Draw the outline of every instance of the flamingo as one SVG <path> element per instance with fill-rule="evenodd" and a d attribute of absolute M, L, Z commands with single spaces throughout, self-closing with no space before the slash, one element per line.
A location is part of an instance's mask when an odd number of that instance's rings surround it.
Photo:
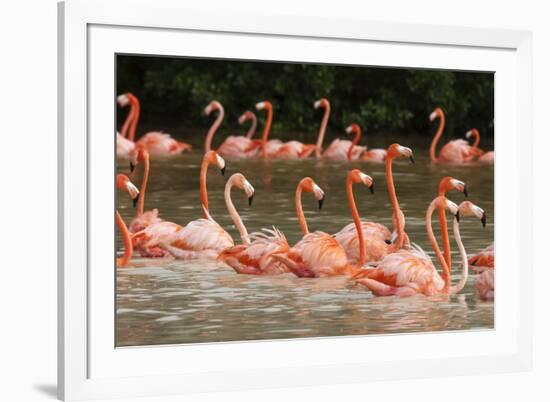
<path fill-rule="evenodd" d="M 127 266 L 133 254 L 133 248 L 130 233 L 125 223 L 117 209 L 115 213 L 115 218 L 116 224 L 122 235 L 124 247 L 124 251 L 123 256 L 116 259 L 116 265 L 118 268 Z M 117 189 L 125 190 L 129 193 L 135 204 L 136 200 L 139 195 L 139 191 L 135 185 L 130 181 L 128 177 L 122 174 L 118 174 L 116 180 L 116 185 Z"/>
<path fill-rule="evenodd" d="M 206 219 L 201 219 L 190 222 L 186 227 L 174 234 L 164 242 L 162 246 L 178 259 L 195 259 L 200 258 L 217 259 L 223 250 L 234 247 L 234 242 L 230 235 L 211 217 L 204 205 L 203 206 L 206 215 Z M 254 189 L 242 174 L 234 173 L 227 182 L 225 188 L 224 195 L 226 206 L 239 233 L 243 244 L 248 245 L 250 241 L 248 233 L 231 199 L 231 190 L 234 185 L 243 190 L 248 198 L 250 207 L 254 193 Z"/>
<path fill-rule="evenodd" d="M 478 273 L 485 270 L 487 268 L 494 268 L 494 243 L 492 243 L 481 251 L 471 256 L 468 261 L 469 266 L 474 272 Z"/>
<path fill-rule="evenodd" d="M 428 255 L 418 248 L 410 250 L 401 250 L 387 256 L 373 268 L 362 271 L 355 276 L 357 282 L 367 287 L 376 296 L 389 296 L 393 295 L 403 297 L 421 294 L 428 296 L 441 295 L 453 295 L 458 293 L 463 289 L 468 277 L 467 255 L 460 234 L 459 225 L 460 215 L 467 216 L 474 216 L 481 220 L 484 215 L 484 210 L 466 201 L 459 206 L 442 196 L 437 196 L 429 205 L 426 215 L 426 228 L 430 242 L 443 271 L 449 270 L 444 257 L 441 253 L 432 229 L 431 219 L 434 211 L 439 208 L 444 208 L 454 215 L 453 228 L 454 237 L 459 249 L 462 260 L 462 268 L 460 280 L 454 285 L 450 285 L 450 277 L 442 278 Z"/>
<path fill-rule="evenodd" d="M 126 138 L 128 130 L 134 119 L 135 113 L 135 108 L 131 107 L 129 112 L 121 129 L 121 132 L 116 131 L 116 156 L 122 158 L 129 159 L 136 146 L 135 142 Z M 128 104 L 124 102 L 129 102 L 128 98 L 124 95 L 120 95 L 117 99 L 119 104 Z"/>
<path fill-rule="evenodd" d="M 147 149 L 151 156 L 160 157 L 160 156 L 177 155 L 185 151 L 191 151 L 191 145 L 175 140 L 168 134 L 156 131 L 144 135 L 135 143 L 143 145 Z M 140 107 L 139 100 L 132 93 L 126 93 L 117 97 L 117 103 L 122 107 L 129 105 L 131 109 L 129 116 L 133 116 L 128 128 L 128 136 L 127 140 L 134 142 L 136 129 L 140 115 Z M 117 147 L 119 138 L 117 135 Z M 125 133 L 124 129 L 121 138 Z"/>
<path fill-rule="evenodd" d="M 151 224 L 144 229 L 133 234 L 132 239 L 133 244 L 143 257 L 162 257 L 166 255 L 166 251 L 171 251 L 162 245 L 169 244 L 175 240 L 175 236 L 181 236 L 184 234 L 189 234 L 192 241 L 192 246 L 200 247 L 200 236 L 208 238 L 207 228 L 218 228 L 217 223 L 206 223 L 212 220 L 209 214 L 208 197 L 206 185 L 206 178 L 209 165 L 213 164 L 218 166 L 224 175 L 225 169 L 225 161 L 214 151 L 209 151 L 203 157 L 200 173 L 200 191 L 201 203 L 203 207 L 204 218 L 200 220 L 192 222 L 184 227 L 175 223 L 167 221 L 163 221 Z M 226 248 L 229 247 L 226 236 L 225 238 Z M 196 229 L 195 236 L 191 232 Z M 200 252 L 195 255 L 200 258 Z M 193 253 L 187 254 L 191 257 Z M 209 256 L 213 256 L 212 252 Z"/>
<path fill-rule="evenodd" d="M 487 268 L 477 276 L 475 284 L 478 296 L 481 300 L 490 301 L 494 300 L 494 268 Z"/>
<path fill-rule="evenodd" d="M 278 140 L 272 140 L 268 141 L 273 115 L 273 108 L 272 103 L 266 100 L 256 104 L 256 108 L 258 111 L 265 110 L 267 111 L 267 118 L 262 139 L 262 155 L 264 159 L 270 157 L 274 158 L 291 160 L 294 159 L 304 159 L 310 156 L 315 150 L 315 144 L 304 144 L 298 141 L 294 140 L 283 143 Z"/>
<path fill-rule="evenodd" d="M 361 221 L 362 233 L 365 240 L 364 244 L 365 250 L 359 249 L 359 241 L 354 223 L 350 223 L 333 236 L 335 237 L 345 250 L 349 260 L 353 263 L 357 263 L 361 251 L 365 251 L 365 257 L 367 262 L 380 261 L 384 256 L 397 251 L 409 244 L 408 236 L 405 231 L 405 219 L 398 202 L 394 185 L 392 168 L 393 160 L 397 157 L 405 157 L 414 162 L 413 152 L 410 148 L 404 147 L 398 144 L 391 144 L 387 151 L 386 166 L 386 178 L 390 199 L 392 206 L 392 218 L 394 230 L 397 235 L 394 243 L 391 242 L 392 234 L 384 225 L 375 222 Z"/>
<path fill-rule="evenodd" d="M 296 245 L 286 252 L 278 252 L 271 254 L 274 259 L 282 262 L 290 268 L 294 274 L 300 277 L 319 277 L 339 275 L 351 276 L 357 272 L 357 267 L 349 263 L 344 249 L 334 237 L 324 232 L 318 231 L 310 233 L 305 218 L 302 207 L 301 198 L 302 191 L 313 192 L 321 207 L 324 197 L 324 193 L 320 187 L 316 185 L 311 178 L 307 177 L 300 181 L 296 191 L 296 206 L 298 218 L 304 237 Z M 365 259 L 363 242 L 364 242 L 359 216 L 354 199 L 352 187 L 354 183 L 362 183 L 371 188 L 373 184 L 373 179 L 355 168 L 348 173 L 346 181 L 347 196 L 350 210 L 355 224 L 361 251 L 358 263 L 361 267 Z"/>
<path fill-rule="evenodd" d="M 281 232 L 275 228 L 272 230 L 263 228 L 261 232 L 256 232 L 249 235 L 231 200 L 230 192 L 232 187 L 235 185 L 245 190 L 249 196 L 249 204 L 251 204 L 254 190 L 242 174 L 236 172 L 228 181 L 225 188 L 225 198 L 228 209 L 233 220 L 240 233 L 242 243 L 222 251 L 218 257 L 218 261 L 224 262 L 231 267 L 238 273 L 243 274 L 266 275 L 272 275 L 286 273 L 291 271 L 282 263 L 270 260 L 270 253 L 288 250 L 289 246 L 287 240 Z"/>
<path fill-rule="evenodd" d="M 315 150 L 317 159 L 348 160 L 348 150 L 352 149 L 352 159 L 356 160 L 365 149 L 365 147 L 360 147 L 348 140 L 334 139 L 324 152 L 322 149 L 331 109 L 330 103 L 326 98 L 322 98 L 314 102 L 314 109 L 324 108 L 324 112 L 320 127 Z"/>
<path fill-rule="evenodd" d="M 452 266 L 450 242 L 448 234 L 448 228 L 445 208 L 439 207 L 438 210 L 438 214 L 440 222 L 440 226 L 443 249 L 446 266 L 450 268 Z M 438 196 L 446 196 L 446 193 L 454 189 L 463 193 L 466 198 L 468 195 L 467 188 L 465 183 L 450 176 L 445 176 L 440 181 L 438 189 Z M 444 280 L 447 287 L 448 284 L 447 277 L 450 276 L 450 271 L 444 269 L 442 272 L 443 281 Z"/>
<path fill-rule="evenodd" d="M 267 101 L 263 101 L 256 104 L 257 111 L 266 110 L 267 114 L 266 121 L 263 132 L 262 138 L 259 142 L 255 142 L 250 146 L 248 150 L 251 150 L 260 146 L 261 148 L 262 156 L 265 160 L 270 157 L 273 157 L 283 144 L 283 142 L 277 139 L 275 140 L 268 140 L 272 123 L 273 115 L 273 108 L 271 102 Z"/>
<path fill-rule="evenodd" d="M 140 188 L 140 193 L 138 201 L 136 215 L 129 227 L 130 233 L 135 233 L 144 229 L 149 225 L 163 221 L 163 219 L 158 216 L 159 212 L 157 208 L 144 212 L 144 203 L 147 184 L 149 176 L 150 164 L 150 159 L 148 151 L 141 145 L 138 145 L 132 154 L 130 165 L 130 169 L 132 173 L 136 165 L 143 163 L 144 168 L 142 182 Z"/>
<path fill-rule="evenodd" d="M 480 140 L 480 136 L 479 131 L 475 128 L 469 130 L 465 135 L 466 139 L 474 138 L 474 142 L 472 146 L 475 150 L 478 158 L 477 161 L 484 163 L 494 163 L 494 151 L 485 152 L 478 147 Z"/>
<path fill-rule="evenodd" d="M 443 132 L 445 124 L 445 117 L 442 109 L 438 107 L 430 114 L 430 121 L 433 121 L 439 117 L 440 120 L 439 126 L 430 146 L 430 158 L 433 163 L 467 163 L 473 161 L 476 155 L 476 150 L 463 139 L 459 139 L 453 140 L 444 145 L 441 149 L 438 156 L 436 156 L 436 148 L 439 140 Z"/>
<path fill-rule="evenodd" d="M 383 163 L 385 161 L 387 154 L 387 149 L 380 149 L 376 148 L 367 150 L 367 147 L 360 147 L 356 145 L 360 142 L 361 132 L 361 127 L 357 124 L 353 123 L 345 129 L 347 134 L 354 134 L 354 137 L 352 141 L 352 145 L 348 149 L 347 158 L 349 161 L 356 160 L 371 162 Z"/>
<path fill-rule="evenodd" d="M 363 152 L 356 158 L 362 161 L 380 163 L 384 163 L 387 156 L 387 150 L 380 148 L 367 149 L 367 147 L 357 147 L 358 149 L 363 148 Z M 359 142 L 361 135 L 361 128 L 358 124 L 353 124 L 346 128 L 346 133 L 350 134 L 354 133 L 355 135 L 352 141 L 353 147 L 349 147 L 348 152 L 348 160 L 353 160 L 353 151 L 356 147 L 355 147 Z"/>
<path fill-rule="evenodd" d="M 239 119 L 239 124 L 243 124 L 246 120 L 250 119 L 252 120 L 252 124 L 248 132 L 247 136 L 228 136 L 218 148 L 216 152 L 224 157 L 237 158 L 248 158 L 256 155 L 258 150 L 252 146 L 254 142 L 251 138 L 254 133 L 256 125 L 256 117 L 252 112 L 246 111 Z M 215 111 L 218 111 L 218 115 L 208 131 L 205 141 L 205 152 L 211 151 L 212 142 L 214 135 L 222 123 L 224 118 L 224 109 L 220 102 L 213 100 L 206 107 L 204 111 L 204 115 L 208 116 Z"/>

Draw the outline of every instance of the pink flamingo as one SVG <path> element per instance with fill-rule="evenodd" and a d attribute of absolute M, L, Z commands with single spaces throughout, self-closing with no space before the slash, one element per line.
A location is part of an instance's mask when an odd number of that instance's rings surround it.
<path fill-rule="evenodd" d="M 200 258 L 217 259 L 222 252 L 226 249 L 234 247 L 234 242 L 230 235 L 211 217 L 206 208 L 203 207 L 206 215 L 206 219 L 201 219 L 190 222 L 185 228 L 172 235 L 172 237 L 166 240 L 162 246 L 178 259 L 195 259 Z M 243 244 L 250 244 L 248 232 L 235 208 L 231 198 L 231 190 L 234 185 L 243 190 L 248 198 L 250 206 L 251 205 L 254 193 L 254 189 L 242 174 L 238 173 L 232 175 L 226 184 L 224 194 L 226 205 L 234 223 L 239 232 Z"/>
<path fill-rule="evenodd" d="M 228 181 L 225 188 L 225 198 L 227 207 L 234 222 L 240 233 L 242 243 L 222 251 L 218 257 L 218 261 L 224 262 L 231 267 L 238 273 L 243 274 L 266 275 L 273 275 L 291 272 L 283 263 L 270 261 L 270 253 L 288 250 L 289 247 L 286 239 L 282 233 L 273 227 L 273 230 L 265 229 L 261 232 L 253 233 L 249 235 L 231 200 L 230 192 L 232 187 L 235 185 L 245 191 L 249 197 L 249 204 L 251 204 L 254 191 L 251 185 L 246 180 L 242 174 L 236 173 Z"/>
<path fill-rule="evenodd" d="M 451 254 L 451 249 L 448 231 L 447 221 L 445 208 L 438 207 L 438 213 L 440 224 L 441 235 L 444 255 L 447 267 L 452 267 Z M 465 183 L 450 176 L 446 176 L 441 179 L 439 184 L 438 191 L 438 196 L 446 196 L 446 193 L 454 189 L 464 193 L 464 197 L 468 196 L 467 188 Z M 450 271 L 442 270 L 442 276 L 447 286 L 449 282 L 447 277 L 450 275 Z"/>
<path fill-rule="evenodd" d="M 369 150 L 365 147 L 358 147 L 357 144 L 359 143 L 361 136 L 361 127 L 354 123 L 346 128 L 346 134 L 354 134 L 354 137 L 352 141 L 352 145 L 348 149 L 347 158 L 349 161 L 356 160 L 371 162 L 383 163 L 385 161 L 387 154 L 387 149 L 371 149 Z"/>
<path fill-rule="evenodd" d="M 487 268 L 478 275 L 477 276 L 475 284 L 478 296 L 481 300 L 490 301 L 494 300 L 494 268 Z"/>
<path fill-rule="evenodd" d="M 474 272 L 478 273 L 488 268 L 494 268 L 494 243 L 492 243 L 481 251 L 471 256 L 468 261 L 469 266 Z"/>
<path fill-rule="evenodd" d="M 185 151 L 191 151 L 191 145 L 175 140 L 168 134 L 155 131 L 143 135 L 136 143 L 142 145 L 153 156 L 157 157 L 162 156 L 177 155 Z M 140 107 L 139 100 L 132 93 L 127 93 L 117 97 L 118 106 L 124 107 L 130 105 L 131 110 L 129 116 L 132 116 L 132 121 L 126 129 L 128 130 L 128 140 L 134 142 L 136 130 L 140 115 Z M 121 137 L 125 136 L 126 132 L 124 124 Z M 117 135 L 117 140 L 120 139 Z"/>
<path fill-rule="evenodd" d="M 270 101 L 263 101 L 256 104 L 256 108 L 258 111 L 263 110 L 267 110 L 267 118 L 262 139 L 262 155 L 264 159 L 270 157 L 280 159 L 285 159 L 289 160 L 294 159 L 304 159 L 310 156 L 315 150 L 315 144 L 305 144 L 294 140 L 283 143 L 278 140 L 272 140 L 268 141 L 268 137 L 270 132 L 273 115 L 273 107 Z"/>
<path fill-rule="evenodd" d="M 128 139 L 127 134 L 128 130 L 134 119 L 135 115 L 135 107 L 131 107 L 129 112 L 124 122 L 120 132 L 117 131 L 116 144 L 116 156 L 119 157 L 129 159 L 136 146 L 135 142 Z M 120 105 L 126 105 L 130 102 L 126 95 L 121 95 L 117 97 L 117 103 Z"/>
<path fill-rule="evenodd" d="M 239 123 L 242 124 L 248 119 L 252 120 L 252 124 L 248 132 L 247 136 L 228 136 L 218 148 L 216 152 L 224 157 L 237 158 L 248 158 L 256 155 L 258 151 L 257 147 L 253 147 L 254 142 L 251 138 L 254 133 L 256 125 L 256 117 L 252 112 L 246 111 L 239 119 Z M 213 138 L 223 121 L 224 117 L 224 109 L 220 102 L 213 100 L 207 106 L 204 111 L 204 115 L 208 116 L 215 111 L 218 111 L 218 115 L 208 131 L 205 141 L 205 153 L 211 150 Z"/>
<path fill-rule="evenodd" d="M 122 235 L 124 247 L 124 251 L 123 256 L 116 259 L 116 267 L 124 267 L 128 265 L 133 253 L 133 248 L 130 234 L 126 225 L 117 209 L 115 213 L 115 218 L 116 224 Z M 116 180 L 116 185 L 117 189 L 126 190 L 134 201 L 134 204 L 139 194 L 139 190 L 135 186 L 128 178 L 128 177 L 122 174 L 118 174 Z"/>
<path fill-rule="evenodd" d="M 485 152 L 478 146 L 480 141 L 480 136 L 479 132 L 476 128 L 472 128 L 474 129 L 468 131 L 465 135 L 466 139 L 474 138 L 474 142 L 472 146 L 475 150 L 476 154 L 478 158 L 477 161 L 484 163 L 488 163 L 489 164 L 494 163 L 494 151 Z"/>
<path fill-rule="evenodd" d="M 209 229 L 218 229 L 219 225 L 213 222 L 209 214 L 208 199 L 206 184 L 206 178 L 209 165 L 213 164 L 218 166 L 223 174 L 225 170 L 225 161 L 214 151 L 206 152 L 202 161 L 200 173 L 200 195 L 204 213 L 204 219 L 192 222 L 184 227 L 175 223 L 167 221 L 163 221 L 151 224 L 144 229 L 132 235 L 133 244 L 135 249 L 139 250 L 141 255 L 145 257 L 162 257 L 166 255 L 166 251 L 171 251 L 162 245 L 168 244 L 170 246 L 173 241 L 185 234 L 190 236 L 190 247 L 197 247 L 201 246 L 201 237 L 206 238 L 206 243 L 211 244 L 208 240 L 209 233 Z M 225 238 L 225 244 L 227 244 L 227 237 L 222 233 L 220 236 Z M 172 247 L 179 245 L 183 247 L 185 245 L 181 242 Z M 193 257 L 193 252 L 190 252 L 186 255 Z M 194 255 L 200 257 L 200 251 Z M 192 230 L 197 230 L 194 234 Z M 213 256 L 212 252 L 209 256 Z"/>
<path fill-rule="evenodd" d="M 365 261 L 369 262 L 378 261 L 388 254 L 396 252 L 405 246 L 409 245 L 408 237 L 405 231 L 405 218 L 397 199 L 393 177 L 392 167 L 393 161 L 396 157 L 404 157 L 409 158 L 411 162 L 414 162 L 413 154 L 411 149 L 397 144 L 391 144 L 387 151 L 386 166 L 386 178 L 390 199 L 392 206 L 392 219 L 395 232 L 397 236 L 395 242 L 391 243 L 392 233 L 383 225 L 375 222 L 361 221 L 362 234 L 365 239 L 363 244 L 365 250 L 359 249 L 359 241 L 354 223 L 350 223 L 334 235 L 335 237 L 345 250 L 350 262 L 355 263 L 359 260 L 361 250 L 365 253 Z"/>
<path fill-rule="evenodd" d="M 387 256 L 373 268 L 364 270 L 356 275 L 357 282 L 369 288 L 375 296 L 389 296 L 394 295 L 403 297 L 421 294 L 428 296 L 441 295 L 454 295 L 462 290 L 467 280 L 468 274 L 466 250 L 461 240 L 459 225 L 459 216 L 475 216 L 482 220 L 483 210 L 473 204 L 466 202 L 458 206 L 443 196 L 438 196 L 430 203 L 426 215 L 426 228 L 430 242 L 443 271 L 451 272 L 442 254 L 433 233 L 431 221 L 433 213 L 437 208 L 444 208 L 456 216 L 453 222 L 453 233 L 463 262 L 460 280 L 454 285 L 450 285 L 450 274 L 444 280 L 439 274 L 430 257 L 420 249 L 402 250 Z"/>
<path fill-rule="evenodd" d="M 150 168 L 150 160 L 148 151 L 142 146 L 138 145 L 132 154 L 130 165 L 130 170 L 133 171 L 136 165 L 143 163 L 144 168 L 142 182 L 140 188 L 140 193 L 137 206 L 136 216 L 132 221 L 129 228 L 131 233 L 135 233 L 144 229 L 149 225 L 163 221 L 163 219 L 158 217 L 159 212 L 157 208 L 144 212 L 144 202 Z"/>
<path fill-rule="evenodd" d="M 352 154 L 352 159 L 356 160 L 365 149 L 365 147 L 360 147 L 348 140 L 334 139 L 324 152 L 322 149 L 331 109 L 330 103 L 326 98 L 322 98 L 314 102 L 314 109 L 324 108 L 324 112 L 320 127 L 315 150 L 317 159 L 348 160 L 348 151 L 351 150 Z"/>
<path fill-rule="evenodd" d="M 304 237 L 296 245 L 286 252 L 278 252 L 271 254 L 274 259 L 282 262 L 290 268 L 294 274 L 300 277 L 319 277 L 339 275 L 353 276 L 359 269 L 349 263 L 345 250 L 335 238 L 327 233 L 318 231 L 310 234 L 302 208 L 301 197 L 302 191 L 313 192 L 321 207 L 324 197 L 324 192 L 309 177 L 301 180 L 296 191 L 296 208 L 299 221 Z M 346 182 L 347 198 L 358 236 L 361 252 L 358 265 L 362 266 L 365 258 L 363 242 L 364 242 L 359 216 L 354 199 L 352 185 L 356 183 L 362 183 L 371 188 L 373 184 L 372 178 L 356 169 L 348 173 Z"/>
<path fill-rule="evenodd" d="M 473 161 L 476 155 L 476 150 L 463 139 L 459 139 L 453 140 L 443 146 L 440 151 L 438 156 L 436 156 L 436 148 L 439 140 L 443 132 L 445 124 L 445 117 L 442 109 L 438 107 L 430 114 L 430 121 L 433 121 L 438 118 L 440 119 L 439 127 L 432 141 L 430 148 L 430 158 L 433 163 L 467 163 Z"/>

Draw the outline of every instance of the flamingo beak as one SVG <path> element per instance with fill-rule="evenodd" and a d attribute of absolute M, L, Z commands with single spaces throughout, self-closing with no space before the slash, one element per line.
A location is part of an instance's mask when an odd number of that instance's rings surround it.
<path fill-rule="evenodd" d="M 134 172 L 135 166 L 131 161 L 130 164 L 130 171 L 132 174 L 133 170 Z"/>
<path fill-rule="evenodd" d="M 371 194 L 374 194 L 374 182 L 372 182 L 370 187 L 369 188 Z"/>
<path fill-rule="evenodd" d="M 253 201 L 254 195 L 250 195 L 252 196 L 248 197 L 248 205 L 251 206 Z"/>
<path fill-rule="evenodd" d="M 409 157 L 410 162 L 413 164 L 415 164 L 415 160 L 413 155 L 411 154 Z"/>
<path fill-rule="evenodd" d="M 321 209 L 322 209 L 325 197 L 323 195 L 323 198 L 319 199 L 318 202 L 318 208 Z"/>
<path fill-rule="evenodd" d="M 460 212 L 457 211 L 456 215 L 455 213 L 455 218 L 457 222 L 460 222 Z"/>
<path fill-rule="evenodd" d="M 464 187 L 463 192 L 466 199 L 468 197 L 468 193 L 466 185 L 464 185 Z"/>
<path fill-rule="evenodd" d="M 481 222 L 484 229 L 486 226 L 486 214 L 484 211 L 481 219 Z"/>
<path fill-rule="evenodd" d="M 220 169 L 222 176 L 225 176 L 225 172 L 226 168 L 224 167 Z"/>
<path fill-rule="evenodd" d="M 391 245 L 392 244 L 391 240 L 386 239 L 385 242 L 386 244 Z"/>
<path fill-rule="evenodd" d="M 134 198 L 133 198 L 132 202 L 133 200 L 133 208 L 136 208 L 139 198 L 141 195 L 142 194 L 138 194 L 138 196 Z"/>

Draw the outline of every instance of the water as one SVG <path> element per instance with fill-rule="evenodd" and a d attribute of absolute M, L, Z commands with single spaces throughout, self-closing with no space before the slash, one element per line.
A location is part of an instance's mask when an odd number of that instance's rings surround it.
<path fill-rule="evenodd" d="M 214 262 L 192 262 L 139 259 L 133 259 L 135 268 L 117 270 L 116 346 L 168 344 L 347 335 L 377 334 L 494 328 L 494 307 L 492 302 L 480 302 L 475 297 L 474 277 L 470 275 L 464 291 L 448 300 L 431 300 L 422 296 L 401 299 L 395 297 L 377 298 L 364 288 L 338 277 L 317 279 L 297 278 L 291 274 L 268 277 L 238 275 L 230 267 Z M 311 160 L 300 161 L 227 160 L 226 178 L 237 171 L 243 173 L 256 189 L 253 206 L 248 208 L 246 196 L 240 189 L 233 188 L 233 200 L 250 232 L 275 225 L 284 232 L 291 245 L 301 238 L 294 206 L 294 191 L 301 177 L 310 176 L 325 190 L 326 200 L 322 210 L 317 210 L 317 203 L 311 194 L 303 193 L 303 204 L 310 229 L 334 233 L 351 221 L 346 199 L 344 181 L 347 172 L 353 165 L 375 179 L 375 195 L 360 185 L 355 187 L 355 195 L 362 218 L 382 223 L 391 228 L 391 211 L 382 164 L 330 162 Z M 479 221 L 469 217 L 461 221 L 462 238 L 468 253 L 476 252 L 493 241 L 493 166 L 432 166 L 427 157 L 427 150 L 414 147 L 417 164 L 411 165 L 405 160 L 394 163 L 394 177 L 399 201 L 407 220 L 406 228 L 411 240 L 433 255 L 427 239 L 424 222 L 426 208 L 436 194 L 439 179 L 447 174 L 467 182 L 471 201 L 485 209 L 488 216 L 487 228 L 483 229 Z M 168 160 L 152 161 L 150 180 L 145 202 L 146 209 L 158 208 L 163 218 L 181 224 L 201 217 L 198 178 L 202 154 L 195 152 Z M 216 167 L 211 167 L 208 182 L 210 209 L 214 218 L 240 243 L 239 237 L 227 213 L 223 198 L 224 179 Z M 120 193 L 117 207 L 127 223 L 135 214 L 128 196 Z M 453 281 L 458 280 L 460 267 L 459 257 L 451 234 L 453 253 Z M 459 204 L 464 198 L 461 193 L 451 192 L 448 197 Z M 141 166 L 131 177 L 136 185 L 141 182 Z M 119 171 L 128 173 L 127 162 L 119 160 Z M 122 250 L 120 237 L 117 232 L 117 249 Z"/>

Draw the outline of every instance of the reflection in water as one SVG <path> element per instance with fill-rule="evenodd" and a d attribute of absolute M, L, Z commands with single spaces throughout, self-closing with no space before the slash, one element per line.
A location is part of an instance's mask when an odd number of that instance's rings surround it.
<path fill-rule="evenodd" d="M 193 262 L 135 259 L 134 268 L 117 270 L 117 346 L 140 345 L 367 334 L 493 328 L 494 318 L 494 304 L 476 300 L 472 276 L 461 294 L 446 300 L 432 300 L 422 296 L 407 298 L 375 298 L 363 287 L 350 283 L 343 278 L 297 278 L 290 274 L 272 277 L 238 275 L 225 265 L 214 262 Z M 234 192 L 234 202 L 250 232 L 275 225 L 284 232 L 292 245 L 301 238 L 294 208 L 294 191 L 297 183 L 303 176 L 311 176 L 326 192 L 325 208 L 319 211 L 313 198 L 304 197 L 304 209 L 311 229 L 334 233 L 351 221 L 345 197 L 345 178 L 348 168 L 357 167 L 373 177 L 376 183 L 376 193 L 370 196 L 367 189 L 357 188 L 356 195 L 361 217 L 391 226 L 391 208 L 386 189 L 383 165 L 318 161 L 313 159 L 305 161 L 227 161 L 226 178 L 237 171 L 243 173 L 256 189 L 254 205 L 248 208 L 245 195 Z M 488 227 L 484 230 L 476 219 L 464 219 L 461 223 L 464 244 L 469 253 L 482 249 L 493 240 L 493 166 L 431 166 L 424 152 L 416 150 L 416 165 L 410 165 L 405 161 L 395 163 L 394 174 L 399 200 L 407 220 L 407 230 L 411 239 L 433 255 L 428 243 L 424 223 L 425 209 L 436 194 L 438 180 L 446 174 L 467 182 L 471 200 L 486 210 L 488 217 Z M 201 216 L 198 175 L 201 156 L 198 152 L 169 160 L 152 162 L 151 177 L 145 202 L 146 209 L 158 208 L 163 218 L 182 224 Z M 208 178 L 211 215 L 236 239 L 240 238 L 226 211 L 223 199 L 224 178 L 214 168 Z M 127 197 L 118 197 L 119 210 L 128 223 L 134 212 Z M 458 280 L 460 267 L 456 248 L 453 243 L 453 281 Z M 464 200 L 459 192 L 451 192 L 448 197 L 456 202 Z M 137 184 L 141 181 L 139 167 L 132 177 Z M 120 172 L 127 172 L 126 162 L 119 161 Z M 121 240 L 117 233 L 117 249 L 121 250 Z"/>

